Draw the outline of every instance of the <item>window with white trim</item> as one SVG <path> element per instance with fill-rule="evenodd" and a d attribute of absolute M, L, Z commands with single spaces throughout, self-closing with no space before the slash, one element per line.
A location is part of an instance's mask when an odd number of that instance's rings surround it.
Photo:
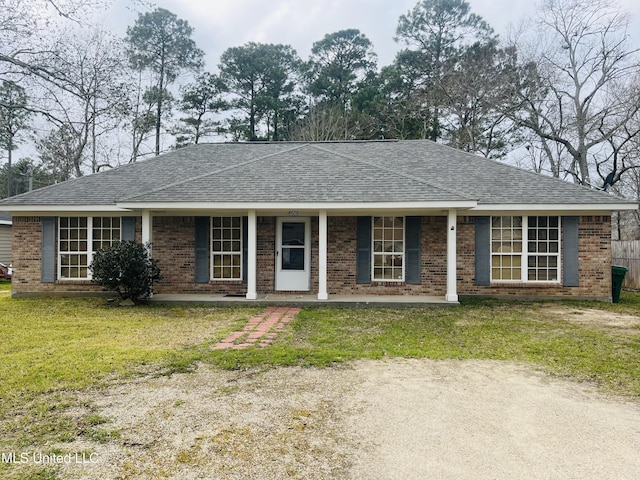
<path fill-rule="evenodd" d="M 527 243 L 527 281 L 559 281 L 560 247 L 560 226 L 559 217 L 555 216 L 537 216 L 528 218 Z"/>
<path fill-rule="evenodd" d="M 497 216 L 491 218 L 491 281 L 500 281 L 545 282 L 558 282 L 560 278 L 560 220 L 558 216 Z"/>
<path fill-rule="evenodd" d="M 212 280 L 242 280 L 242 217 L 212 217 L 212 253 L 211 257 L 212 261 Z"/>
<path fill-rule="evenodd" d="M 522 217 L 501 216 L 491 218 L 491 262 L 492 280 L 516 280 L 518 281 L 522 279 L 522 255 L 523 251 L 522 244 L 523 236 L 522 221 Z"/>
<path fill-rule="evenodd" d="M 92 250 L 95 251 L 111 246 L 113 242 L 121 240 L 121 221 L 120 217 L 93 217 L 92 236 Z"/>
<path fill-rule="evenodd" d="M 404 269 L 404 237 L 405 233 L 404 228 L 405 224 L 404 217 L 373 217 L 373 281 L 404 281 L 405 276 Z"/>
<path fill-rule="evenodd" d="M 121 217 L 60 217 L 58 224 L 58 278 L 63 280 L 72 279 L 90 279 L 90 273 L 88 267 L 91 263 L 94 251 L 110 246 L 113 242 L 121 240 Z"/>

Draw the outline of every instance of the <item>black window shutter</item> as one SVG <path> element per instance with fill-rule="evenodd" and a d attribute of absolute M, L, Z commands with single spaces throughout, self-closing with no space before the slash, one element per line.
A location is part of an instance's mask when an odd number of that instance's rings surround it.
<path fill-rule="evenodd" d="M 242 219 L 242 282 L 247 284 L 248 272 L 248 236 L 248 217 L 244 216 Z"/>
<path fill-rule="evenodd" d="M 406 263 L 405 261 L 405 280 L 407 284 L 421 284 L 421 225 L 422 217 L 416 216 L 409 216 L 405 218 Z"/>
<path fill-rule="evenodd" d="M 194 225 L 195 235 L 195 283 L 208 283 L 210 275 L 209 272 L 209 241 L 210 219 L 209 217 L 195 217 Z"/>
<path fill-rule="evenodd" d="M 482 286 L 490 285 L 490 267 L 491 263 L 490 240 L 491 217 L 487 216 L 475 217 L 475 284 Z"/>
<path fill-rule="evenodd" d="M 579 221 L 578 216 L 564 216 L 562 220 L 563 235 L 562 242 L 563 268 L 563 286 L 571 287 L 575 287 L 579 286 L 579 257 L 578 253 L 579 237 L 578 231 Z"/>
<path fill-rule="evenodd" d="M 135 241 L 136 217 L 121 217 L 121 241 Z"/>
<path fill-rule="evenodd" d="M 42 255 L 41 266 L 41 282 L 46 283 L 51 283 L 55 282 L 55 252 L 56 230 L 56 221 L 55 217 L 41 217 L 41 224 L 42 229 L 41 250 Z"/>
<path fill-rule="evenodd" d="M 372 231 L 372 218 L 367 216 L 357 217 L 357 237 L 356 246 L 357 250 L 356 267 L 356 283 L 361 284 L 367 284 L 371 283 L 371 253 Z"/>

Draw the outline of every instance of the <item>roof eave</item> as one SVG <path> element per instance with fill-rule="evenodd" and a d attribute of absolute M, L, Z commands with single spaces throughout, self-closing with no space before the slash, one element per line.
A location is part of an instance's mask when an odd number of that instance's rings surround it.
<path fill-rule="evenodd" d="M 584 203 L 562 204 L 532 204 L 528 203 L 516 204 L 479 204 L 470 211 L 473 213 L 516 212 L 545 212 L 595 214 L 610 213 L 616 211 L 629 211 L 638 209 L 638 203 L 621 200 L 620 202 L 610 203 Z"/>
<path fill-rule="evenodd" d="M 448 200 L 450 201 L 392 202 L 124 202 L 113 205 L 9 205 L 3 210 L 23 215 L 31 214 L 35 215 L 73 212 L 78 213 L 108 213 L 121 214 L 136 211 L 149 210 L 169 212 L 174 211 L 210 211 L 214 210 L 235 211 L 316 211 L 320 210 L 337 211 L 375 211 L 396 210 L 415 211 L 456 209 L 468 211 L 470 215 L 490 214 L 500 212 L 543 212 L 597 214 L 610 213 L 616 211 L 630 211 L 638 209 L 638 203 L 621 200 L 615 203 L 533 204 L 529 203 L 513 204 L 481 204 L 472 200 Z"/>
<path fill-rule="evenodd" d="M 329 210 L 333 211 L 342 210 L 434 210 L 461 209 L 470 209 L 477 206 L 477 202 L 470 200 L 457 200 L 453 201 L 436 201 L 370 202 L 233 202 L 123 202 L 118 204 L 119 209 L 132 210 L 190 211 L 219 210 L 231 211 L 236 210 L 243 211 L 254 210 L 258 211 L 291 210 L 309 211 L 314 210 Z"/>
<path fill-rule="evenodd" d="M 3 210 L 13 213 L 18 213 L 22 215 L 29 214 L 35 214 L 39 215 L 43 213 L 76 212 L 81 213 L 85 212 L 108 213 L 123 213 L 129 211 L 127 210 L 115 205 L 78 205 L 68 204 L 64 205 L 54 204 L 25 204 L 23 205 L 11 205 L 3 206 Z"/>

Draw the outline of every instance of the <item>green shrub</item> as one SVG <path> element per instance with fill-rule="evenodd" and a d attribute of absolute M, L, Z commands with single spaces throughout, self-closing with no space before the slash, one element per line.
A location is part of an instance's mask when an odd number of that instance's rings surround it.
<path fill-rule="evenodd" d="M 153 284 L 161 279 L 160 269 L 157 265 L 157 260 L 150 258 L 150 244 L 143 245 L 132 241 L 121 241 L 113 244 L 109 247 L 95 252 L 90 268 L 93 282 L 110 290 L 118 292 L 122 299 L 130 299 L 137 303 L 142 299 L 151 296 L 153 289 Z"/>

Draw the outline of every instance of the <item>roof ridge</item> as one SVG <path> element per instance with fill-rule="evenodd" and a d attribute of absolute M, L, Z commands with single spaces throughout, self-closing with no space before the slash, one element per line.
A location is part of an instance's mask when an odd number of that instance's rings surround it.
<path fill-rule="evenodd" d="M 322 148 L 314 144 L 310 144 L 310 146 L 331 154 L 337 155 L 368 166 L 392 173 L 392 174 L 406 178 L 439 190 L 456 196 L 470 200 L 477 200 L 479 199 L 474 199 L 455 191 L 435 185 L 432 183 L 420 177 L 411 175 L 403 172 L 394 170 L 383 165 L 381 165 L 354 157 L 346 154 Z"/>
<path fill-rule="evenodd" d="M 219 174 L 240 167 L 247 165 L 284 153 L 293 151 L 301 148 L 308 144 L 308 142 L 303 144 L 299 144 L 294 147 L 278 152 L 268 154 L 239 163 L 216 170 L 191 177 L 147 191 L 143 193 L 121 199 L 119 202 L 136 199 L 136 197 L 143 196 L 159 192 L 163 190 L 177 186 L 196 180 L 217 174 Z"/>

